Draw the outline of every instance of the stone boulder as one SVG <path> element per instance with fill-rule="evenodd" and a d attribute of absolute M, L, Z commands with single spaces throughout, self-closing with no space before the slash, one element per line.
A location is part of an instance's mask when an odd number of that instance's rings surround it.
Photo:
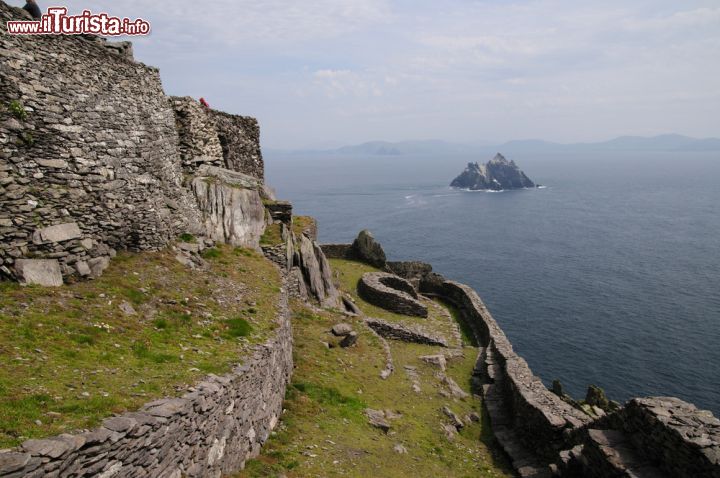
<path fill-rule="evenodd" d="M 320 302 L 323 307 L 339 307 L 340 303 L 340 294 L 333 283 L 332 276 L 332 272 L 328 261 L 319 245 L 302 234 L 298 240 L 299 244 L 297 246 L 298 253 L 297 262 L 303 274 L 309 292 Z"/>
<path fill-rule="evenodd" d="M 20 283 L 28 285 L 38 285 L 48 287 L 58 287 L 63 285 L 63 279 L 59 262 L 57 260 L 27 259 L 18 259 L 15 263 L 15 273 Z"/>
<path fill-rule="evenodd" d="M 354 257 L 362 261 L 381 269 L 384 269 L 387 261 L 385 253 L 382 247 L 375 239 L 369 231 L 363 229 L 353 243 L 351 250 Z"/>
<path fill-rule="evenodd" d="M 359 337 L 357 332 L 353 331 L 352 331 L 344 337 L 340 343 L 340 347 L 344 348 L 348 348 L 354 346 L 357 342 Z"/>
<path fill-rule="evenodd" d="M 376 410 L 367 408 L 369 409 L 365 409 L 365 414 L 368 419 L 368 423 L 372 426 L 381 430 L 386 433 L 390 430 L 391 426 L 387 419 L 386 420 L 385 412 L 381 410 Z"/>
<path fill-rule="evenodd" d="M 335 324 L 331 330 L 332 334 L 338 337 L 344 337 L 350 334 L 353 330 L 351 325 L 346 323 Z"/>

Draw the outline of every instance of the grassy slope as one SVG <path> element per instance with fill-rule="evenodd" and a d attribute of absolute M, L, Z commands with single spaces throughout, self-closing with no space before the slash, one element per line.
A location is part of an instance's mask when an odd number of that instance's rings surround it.
<path fill-rule="evenodd" d="M 250 461 L 238 478 L 273 477 L 367 477 L 512 477 L 503 455 L 494 453 L 495 447 L 486 420 L 466 426 L 452 443 L 445 436 L 439 425 L 448 421 L 440 409 L 446 405 L 462 417 L 473 411 L 481 412 L 481 403 L 475 399 L 459 400 L 442 396 L 434 368 L 419 360 L 417 356 L 442 352 L 441 348 L 390 341 L 396 369 L 387 381 L 378 376 L 384 365 L 384 353 L 378 339 L 357 319 L 350 319 L 332 312 L 312 312 L 294 303 L 295 372 L 285 405 L 286 409 L 280 428 L 266 445 L 260 458 Z M 337 341 L 327 331 L 338 321 L 350 322 L 360 335 L 358 346 L 349 349 L 327 348 L 322 342 Z M 470 391 L 469 381 L 477 352 L 475 348 L 465 347 L 465 358 L 450 361 L 448 372 L 465 390 Z M 392 421 L 392 430 L 387 435 L 367 424 L 363 411 L 366 407 L 401 412 L 402 418 Z M 344 288 L 363 272 L 372 268 L 347 261 L 333 261 L 334 271 L 340 272 Z M 422 392 L 418 394 L 412 391 L 412 383 L 404 371 L 405 364 L 418 368 Z M 390 319 L 384 311 L 374 314 L 372 306 L 358 299 L 361 310 Z M 408 454 L 398 454 L 393 449 L 399 443 L 408 450 Z"/>
<path fill-rule="evenodd" d="M 193 271 L 179 264 L 170 250 L 155 253 L 119 254 L 101 279 L 53 289 L 21 286 L 0 282 L 0 388 L 0 448 L 16 445 L 25 439 L 52 435 L 75 429 L 92 427 L 108 415 L 136 408 L 152 399 L 176 395 L 208 373 L 224 373 L 241 360 L 250 344 L 264 340 L 275 326 L 276 308 L 280 284 L 279 274 L 273 265 L 253 251 L 223 246 L 205 253 L 211 268 L 206 271 Z M 126 316 L 119 307 L 122 302 L 130 303 L 138 313 Z"/>

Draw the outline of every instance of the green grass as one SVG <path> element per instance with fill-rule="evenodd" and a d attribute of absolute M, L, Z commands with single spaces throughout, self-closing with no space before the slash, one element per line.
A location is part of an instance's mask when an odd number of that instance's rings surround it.
<path fill-rule="evenodd" d="M 187 243 L 197 243 L 197 240 L 195 236 L 191 234 L 187 233 L 184 233 L 179 236 L 179 240 L 182 242 Z"/>
<path fill-rule="evenodd" d="M 264 233 L 261 237 L 260 242 L 261 246 L 266 246 L 270 247 L 278 245 L 283 243 L 282 234 L 282 224 L 278 223 L 273 223 L 275 224 L 268 225 Z"/>
<path fill-rule="evenodd" d="M 252 331 L 252 327 L 250 323 L 245 319 L 241 318 L 234 318 L 232 319 L 225 320 L 225 324 L 227 328 L 226 335 L 232 338 L 245 337 L 249 335 Z"/>
<path fill-rule="evenodd" d="M 485 422 L 469 424 L 451 443 L 444 436 L 439 426 L 445 419 L 441 409 L 446 404 L 461 416 L 482 410 L 480 403 L 473 399 L 455 400 L 442 397 L 434 368 L 417 359 L 421 355 L 440 352 L 437 347 L 391 342 L 396 371 L 385 381 L 378 376 L 384 365 L 384 354 L 379 340 L 358 321 L 327 311 L 310 310 L 294 303 L 295 368 L 292 385 L 288 390 L 282 422 L 257 459 L 249 461 L 239 478 L 274 477 L 368 477 L 512 477 L 501 454 L 497 453 Z M 349 349 L 335 348 L 329 349 L 321 342 L 336 341 L 327 331 L 340 320 L 350 322 L 359 334 L 358 346 Z M 477 349 L 468 348 L 464 358 L 451 361 L 448 373 L 467 391 Z M 364 414 L 364 408 L 399 411 L 403 418 L 391 421 L 392 429 L 388 435 L 370 426 Z M 415 366 L 420 375 L 422 394 L 415 394 L 403 369 L 405 365 Z M 409 454 L 397 454 L 393 449 L 396 444 L 404 444 Z"/>
<path fill-rule="evenodd" d="M 78 429 L 91 428 L 109 415 L 135 409 L 153 399 L 176 395 L 208 373 L 224 374 L 251 352 L 251 345 L 267 340 L 276 326 L 277 302 L 281 283 L 277 269 L 259 254 L 246 249 L 218 246 L 206 258 L 210 265 L 209 270 L 191 270 L 178 263 L 171 251 L 118 255 L 102 278 L 57 288 L 24 287 L 11 283 L 0 283 L 0 448 L 16 446 L 27 438 L 44 437 Z M 125 315 L 118 306 L 125 301 L 132 304 L 137 314 Z"/>
<path fill-rule="evenodd" d="M 305 230 L 312 229 L 316 230 L 317 226 L 317 222 L 314 217 L 306 216 L 293 216 L 292 230 L 296 236 L 301 235 Z"/>

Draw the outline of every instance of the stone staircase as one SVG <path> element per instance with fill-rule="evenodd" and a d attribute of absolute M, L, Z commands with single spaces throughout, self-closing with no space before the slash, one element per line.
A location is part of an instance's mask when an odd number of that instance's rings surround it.
<path fill-rule="evenodd" d="M 510 458 L 514 467 L 521 478 L 550 478 L 552 475 L 549 467 L 543 464 L 533 451 L 524 446 L 519 435 L 514 429 L 514 418 L 504 404 L 505 400 L 502 391 L 506 380 L 499 365 L 495 360 L 492 347 L 482 347 L 474 373 L 475 383 L 482 387 L 485 405 L 489 414 L 494 434 L 500 445 Z"/>
<path fill-rule="evenodd" d="M 557 474 L 563 477 L 578 478 L 582 477 L 593 478 L 673 478 L 652 464 L 645 455 L 635 448 L 628 436 L 621 431 L 613 430 L 588 429 L 584 443 L 573 448 L 560 453 L 560 460 L 557 467 Z"/>

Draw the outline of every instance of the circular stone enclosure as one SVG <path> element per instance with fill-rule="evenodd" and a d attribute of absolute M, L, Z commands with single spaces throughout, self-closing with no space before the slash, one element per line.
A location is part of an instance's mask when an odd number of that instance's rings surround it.
<path fill-rule="evenodd" d="M 379 272 L 371 272 L 363 275 L 358 283 L 358 292 L 362 298 L 372 304 L 392 312 L 410 316 L 428 317 L 428 308 L 418 300 L 419 296 L 410 282 L 402 278 L 389 273 Z"/>

